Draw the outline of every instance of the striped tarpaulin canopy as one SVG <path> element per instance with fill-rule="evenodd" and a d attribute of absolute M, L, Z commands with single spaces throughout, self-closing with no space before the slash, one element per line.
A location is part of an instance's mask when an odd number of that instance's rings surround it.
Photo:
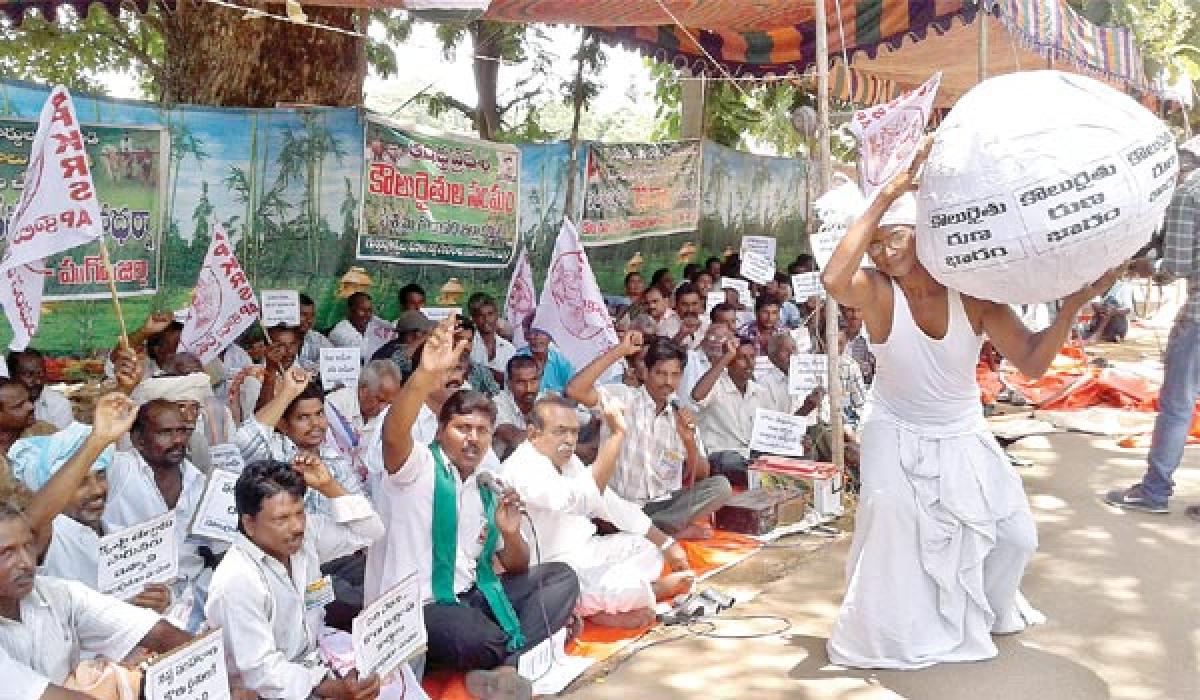
<path fill-rule="evenodd" d="M 126 3 L 121 0 L 0 0 L 0 13 L 15 25 L 19 25 L 28 14 L 37 14 L 44 18 L 55 18 L 60 7 L 72 7 L 78 15 L 85 16 L 93 5 L 102 6 L 109 14 L 116 16 Z M 162 4 L 166 0 L 133 0 L 133 3 L 142 14 L 147 12 L 152 1 Z M 173 0 L 168 3 L 173 5 Z"/>

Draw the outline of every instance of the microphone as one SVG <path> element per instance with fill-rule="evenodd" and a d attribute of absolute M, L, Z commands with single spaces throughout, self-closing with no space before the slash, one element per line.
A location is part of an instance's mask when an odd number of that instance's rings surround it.
<path fill-rule="evenodd" d="M 498 497 L 503 497 L 505 492 L 506 486 L 496 475 L 489 471 L 479 471 L 476 476 L 476 480 L 479 485 L 489 490 Z M 518 510 L 523 514 L 527 514 L 525 505 L 521 503 Z"/>

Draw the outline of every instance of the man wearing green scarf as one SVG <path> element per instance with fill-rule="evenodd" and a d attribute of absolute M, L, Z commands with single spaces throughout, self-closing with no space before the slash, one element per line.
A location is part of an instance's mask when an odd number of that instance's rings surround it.
<path fill-rule="evenodd" d="M 428 395 L 445 384 L 447 374 L 456 368 L 466 345 L 455 342 L 453 316 L 438 325 L 421 351 L 419 365 L 391 406 L 382 426 L 382 449 L 368 456 L 373 470 L 385 474 L 375 492 L 376 507 L 389 533 L 369 549 L 366 579 L 366 601 L 368 605 L 415 569 L 419 576 L 428 636 L 427 665 L 468 670 L 515 666 L 520 655 L 564 627 L 571 618 L 580 588 L 573 570 L 562 564 L 529 565 L 531 544 L 521 536 L 522 504 L 516 492 L 506 488 L 498 495 L 478 482 L 476 469 L 489 452 L 496 419 L 496 407 L 484 394 L 464 389 L 451 395 L 441 407 L 436 440 L 431 445 L 419 444 L 412 437 L 413 425 Z"/>

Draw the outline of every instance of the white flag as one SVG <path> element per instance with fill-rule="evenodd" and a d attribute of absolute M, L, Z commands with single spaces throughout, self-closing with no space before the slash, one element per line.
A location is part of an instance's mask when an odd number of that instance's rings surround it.
<path fill-rule="evenodd" d="M 549 334 L 574 367 L 584 367 L 608 349 L 618 343 L 617 335 L 575 226 L 565 218 L 555 246 L 533 325 Z"/>
<path fill-rule="evenodd" d="M 71 248 L 97 240 L 102 234 L 99 204 L 87 159 L 83 136 L 67 89 L 59 85 L 52 91 L 42 109 L 24 180 L 24 188 L 8 223 L 5 252 L 0 262 L 0 303 L 14 330 L 11 349 L 24 350 L 38 327 L 45 272 L 44 259 Z"/>
<path fill-rule="evenodd" d="M 517 260 L 507 293 L 505 303 L 505 315 L 513 330 L 513 343 L 519 349 L 527 345 L 528 340 L 525 336 L 526 325 L 531 321 L 537 310 L 537 300 L 531 267 L 528 258 L 527 250 L 523 248 Z"/>
<path fill-rule="evenodd" d="M 922 139 L 926 125 L 932 112 L 935 97 L 940 84 L 941 72 L 937 72 L 920 87 L 885 104 L 855 112 L 850 122 L 850 129 L 859 141 L 862 191 L 868 202 L 873 201 L 877 192 L 892 178 L 911 164 Z"/>
<path fill-rule="evenodd" d="M 202 363 L 207 364 L 215 358 L 257 320 L 259 313 L 257 299 L 224 230 L 218 223 L 212 228 L 212 240 L 194 289 L 191 305 L 187 310 L 180 345 L 199 357 Z"/>

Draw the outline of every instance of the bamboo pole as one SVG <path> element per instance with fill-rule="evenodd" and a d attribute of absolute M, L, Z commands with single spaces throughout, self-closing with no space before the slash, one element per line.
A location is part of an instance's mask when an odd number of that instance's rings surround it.
<path fill-rule="evenodd" d="M 979 24 L 977 67 L 977 72 L 978 82 L 983 82 L 987 77 L 987 60 L 989 40 L 988 25 L 987 19 L 989 15 L 986 9 L 986 4 L 987 0 L 979 0 L 979 11 L 977 15 Z"/>
<path fill-rule="evenodd" d="M 828 26 L 826 0 L 818 0 L 815 4 L 815 20 L 816 28 L 815 57 L 817 74 L 818 158 L 818 192 L 822 194 L 830 189 L 832 178 L 829 73 Z M 842 409 L 844 400 L 839 368 L 839 353 L 838 304 L 832 296 L 827 295 L 825 303 L 825 344 L 828 361 L 828 396 L 830 407 L 830 425 L 833 462 L 842 473 L 845 466 L 845 440 Z"/>
<path fill-rule="evenodd" d="M 101 235 L 99 240 L 102 263 L 106 272 L 108 284 L 120 330 L 120 343 L 123 350 L 130 350 L 130 344 L 126 325 L 115 282 L 115 274 L 110 259 L 105 236 Z"/>

